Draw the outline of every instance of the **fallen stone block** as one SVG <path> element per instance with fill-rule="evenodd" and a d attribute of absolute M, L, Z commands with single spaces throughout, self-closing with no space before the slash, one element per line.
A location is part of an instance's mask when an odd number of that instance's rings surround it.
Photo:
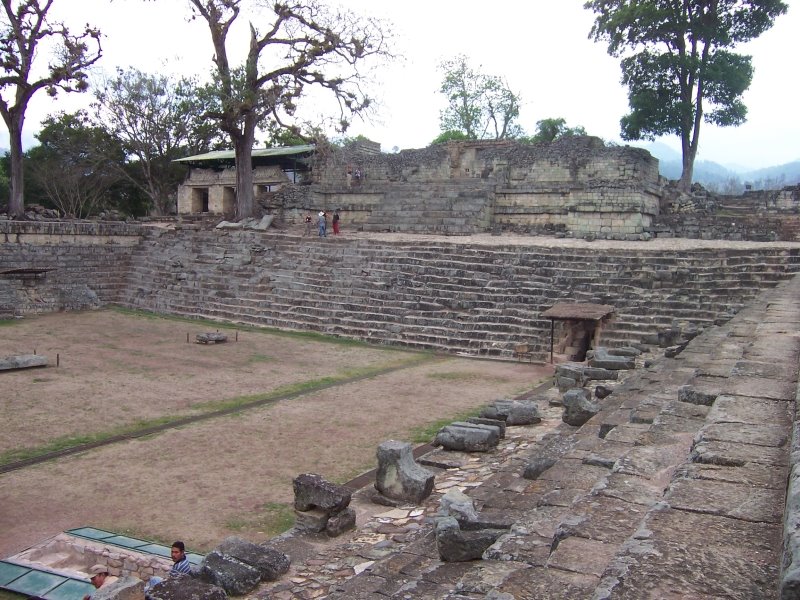
<path fill-rule="evenodd" d="M 623 346 L 621 347 L 616 347 L 610 350 L 609 349 L 609 353 L 617 356 L 621 356 L 636 357 L 642 354 L 641 350 L 633 346 Z"/>
<path fill-rule="evenodd" d="M 346 509 L 351 500 L 351 492 L 346 488 L 328 481 L 318 474 L 306 473 L 298 475 L 293 481 L 294 499 L 294 508 L 299 511 L 308 511 L 315 508 L 321 509 L 329 514 L 334 514 Z"/>
<path fill-rule="evenodd" d="M 378 466 L 375 487 L 380 493 L 391 499 L 405 501 L 417 504 L 429 496 L 433 490 L 435 475 L 414 461 L 411 444 L 394 440 L 390 440 L 379 445 L 377 452 Z"/>
<path fill-rule="evenodd" d="M 610 351 L 603 347 L 599 347 L 595 349 L 592 357 L 589 361 L 589 366 L 612 370 L 627 370 L 635 368 L 635 358 L 626 356 L 614 355 Z"/>
<path fill-rule="evenodd" d="M 330 516 L 327 511 L 320 509 L 311 509 L 306 511 L 301 511 L 295 510 L 295 528 L 298 530 L 313 533 L 319 533 L 325 530 Z"/>
<path fill-rule="evenodd" d="M 185 575 L 176 577 L 169 577 L 151 587 L 147 595 L 150 600 L 227 600 L 227 594 L 222 587 Z M 97 598 L 97 591 L 92 598 Z"/>
<path fill-rule="evenodd" d="M 473 424 L 494 426 L 500 428 L 500 437 L 501 439 L 505 438 L 506 430 L 506 421 L 499 419 L 494 419 L 479 417 L 469 417 L 466 421 Z"/>
<path fill-rule="evenodd" d="M 601 385 L 595 386 L 594 394 L 598 399 L 602 399 L 612 394 L 613 393 L 613 389 L 609 387 Z"/>
<path fill-rule="evenodd" d="M 618 371 L 608 369 L 593 367 L 585 367 L 584 373 L 587 380 L 618 380 Z"/>
<path fill-rule="evenodd" d="M 688 342 L 681 344 L 667 347 L 664 351 L 664 356 L 667 358 L 674 358 L 680 354 L 685 348 Z"/>
<path fill-rule="evenodd" d="M 543 473 L 553 466 L 557 461 L 551 457 L 535 457 L 528 462 L 523 473 L 523 478 L 531 480 L 535 480 Z"/>
<path fill-rule="evenodd" d="M 206 555 L 200 566 L 199 577 L 206 582 L 223 588 L 227 594 L 242 595 L 254 590 L 261 581 L 261 574 L 259 570 L 232 557 L 214 550 Z"/>
<path fill-rule="evenodd" d="M 485 552 L 506 530 L 486 529 L 471 531 L 462 531 L 457 520 L 453 517 L 443 517 L 438 520 L 436 526 L 436 538 L 437 550 L 442 561 L 449 562 L 463 562 L 480 559 Z"/>
<path fill-rule="evenodd" d="M 211 332 L 207 333 L 203 333 L 196 336 L 197 343 L 208 344 L 224 343 L 227 342 L 227 335 L 222 333 L 216 332 Z"/>
<path fill-rule="evenodd" d="M 567 377 L 556 377 L 556 385 L 558 389 L 559 393 L 563 393 L 571 389 L 578 387 L 583 387 L 577 380 Z"/>
<path fill-rule="evenodd" d="M 226 538 L 214 549 L 218 552 L 234 558 L 257 569 L 260 573 L 262 581 L 274 581 L 278 579 L 290 569 L 290 559 L 286 554 L 268 546 L 256 544 L 238 537 L 231 536 Z"/>
<path fill-rule="evenodd" d="M 506 400 L 497 400 L 482 410 L 480 416 L 486 418 L 504 420 L 508 426 L 519 425 L 537 424 L 541 422 L 538 404 L 528 400 L 524 401 Z"/>
<path fill-rule="evenodd" d="M 701 391 L 696 389 L 690 385 L 684 385 L 679 388 L 678 393 L 678 401 L 699 405 L 712 406 L 718 395 L 718 392 L 708 391 Z"/>
<path fill-rule="evenodd" d="M 46 367 L 48 364 L 48 356 L 32 354 L 28 354 L 26 355 L 19 355 L 0 358 L 0 371 L 5 370 L 12 370 L 30 368 Z"/>
<path fill-rule="evenodd" d="M 329 517 L 325 527 L 325 532 L 328 537 L 336 537 L 347 531 L 355 528 L 356 524 L 356 513 L 352 508 L 348 508 Z"/>
<path fill-rule="evenodd" d="M 92 595 L 92 600 L 143 600 L 145 596 L 144 589 L 144 582 L 133 576 L 127 576 L 97 590 Z"/>
<path fill-rule="evenodd" d="M 465 522 L 476 522 L 478 519 L 478 515 L 475 509 L 473 500 L 463 492 L 457 489 L 452 489 L 443 495 L 440 501 L 440 506 L 437 514 L 442 517 L 454 517 L 462 524 Z"/>
<path fill-rule="evenodd" d="M 590 400 L 589 389 L 577 389 L 566 392 L 563 397 L 564 410 L 562 416 L 562 421 L 573 426 L 581 426 L 599 412 L 600 406 Z"/>
<path fill-rule="evenodd" d="M 498 445 L 500 437 L 500 430 L 496 427 L 461 422 L 457 422 L 446 426 L 439 430 L 432 444 L 450 450 L 470 452 L 485 452 L 494 448 Z"/>

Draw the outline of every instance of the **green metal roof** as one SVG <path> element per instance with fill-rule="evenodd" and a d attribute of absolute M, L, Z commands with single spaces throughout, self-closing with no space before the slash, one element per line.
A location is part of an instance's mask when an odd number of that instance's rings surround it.
<path fill-rule="evenodd" d="M 82 527 L 65 531 L 67 534 L 121 547 L 138 552 L 152 554 L 164 557 L 170 557 L 170 547 L 165 545 L 154 543 L 150 541 L 117 534 L 107 531 L 91 527 Z M 187 551 L 186 556 L 190 563 L 197 565 L 201 563 L 205 556 Z"/>
<path fill-rule="evenodd" d="M 311 144 L 286 147 L 266 148 L 256 148 L 252 150 L 252 158 L 277 157 L 290 156 L 310 153 L 315 150 L 315 145 Z M 231 161 L 235 159 L 235 151 L 231 150 L 217 151 L 177 159 L 173 162 L 192 162 L 215 161 Z"/>
<path fill-rule="evenodd" d="M 91 594 L 95 589 L 91 582 L 29 566 L 2 560 L 0 564 L 0 588 L 28 596 L 38 596 L 50 600 L 72 600 Z"/>

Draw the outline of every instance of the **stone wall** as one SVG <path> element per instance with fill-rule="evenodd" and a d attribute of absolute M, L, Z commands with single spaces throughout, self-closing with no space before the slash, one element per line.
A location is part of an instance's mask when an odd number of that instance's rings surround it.
<path fill-rule="evenodd" d="M 57 222 L 32 222 L 0 221 L 0 318 L 8 318 L 27 314 L 93 308 L 109 302 L 115 302 L 129 272 L 131 255 L 140 242 L 144 227 L 122 223 Z"/>
<path fill-rule="evenodd" d="M 692 194 L 680 194 L 668 189 L 665 195 L 665 209 L 645 230 L 654 237 L 676 237 L 694 239 L 718 239 L 764 241 L 800 241 L 800 186 L 791 186 L 778 190 L 749 191 L 739 196 L 717 195 L 696 186 Z"/>
<path fill-rule="evenodd" d="M 499 242 L 494 246 L 435 242 L 427 240 L 395 242 L 364 239 L 303 239 L 288 235 L 239 231 L 179 231 L 154 234 L 143 242 L 120 302 L 126 306 L 164 313 L 302 330 L 310 330 L 383 344 L 460 353 L 478 357 L 512 358 L 516 344 L 530 344 L 537 361 L 549 358 L 550 322 L 539 315 L 558 301 L 612 304 L 617 312 L 603 334 L 608 343 L 623 344 L 637 341 L 677 321 L 708 327 L 734 313 L 761 289 L 769 287 L 800 270 L 800 248 L 769 245 L 744 250 L 697 248 L 679 253 L 638 247 L 597 250 L 587 243 L 579 248 L 551 248 L 546 245 L 512 246 Z"/>
<path fill-rule="evenodd" d="M 660 211 L 662 182 L 659 176 L 657 161 L 644 150 L 627 147 L 606 147 L 599 138 L 577 137 L 559 140 L 551 144 L 531 145 L 509 141 L 453 142 L 391 154 L 365 153 L 356 148 L 319 148 L 313 164 L 313 180 L 302 200 L 306 204 L 298 209 L 341 210 L 346 223 L 362 226 L 366 229 L 419 232 L 466 233 L 499 229 L 525 232 L 564 231 L 576 237 L 588 235 L 612 239 L 640 239 Z M 461 226 L 448 221 L 442 214 L 448 210 L 472 215 L 471 221 Z M 288 208 L 285 197 L 265 201 L 267 209 Z"/>

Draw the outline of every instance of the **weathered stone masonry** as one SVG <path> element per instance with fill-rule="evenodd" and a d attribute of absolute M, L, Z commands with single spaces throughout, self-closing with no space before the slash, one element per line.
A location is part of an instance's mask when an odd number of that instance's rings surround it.
<path fill-rule="evenodd" d="M 768 244 L 752 249 L 696 249 L 680 254 L 636 247 L 597 251 L 588 242 L 579 248 L 504 245 L 500 237 L 496 246 L 434 242 L 393 242 L 362 238 L 310 239 L 275 232 L 167 230 L 129 225 L 57 223 L 4 223 L 0 271 L 35 268 L 54 269 L 34 278 L 0 277 L 1 316 L 95 307 L 108 303 L 164 313 L 294 329 L 307 329 L 380 343 L 498 358 L 512 358 L 516 344 L 529 344 L 535 360 L 549 360 L 549 321 L 539 315 L 558 301 L 608 303 L 615 307 L 615 319 L 603 330 L 603 344 L 627 344 L 678 322 L 703 326 L 728 318 L 746 304 L 760 289 L 772 286 L 800 269 L 800 249 Z"/>
<path fill-rule="evenodd" d="M 629 147 L 606 147 L 598 137 L 576 137 L 542 145 L 529 145 L 512 142 L 455 142 L 392 154 L 367 154 L 356 151 L 335 149 L 320 153 L 314 165 L 313 180 L 298 196 L 297 189 L 290 188 L 265 201 L 268 208 L 298 208 L 344 209 L 347 223 L 371 231 L 395 231 L 461 234 L 498 229 L 521 231 L 569 231 L 578 238 L 589 234 L 615 239 L 639 239 L 659 213 L 662 193 L 657 161 L 647 151 Z M 347 179 L 347 172 L 358 172 L 359 177 Z"/>
<path fill-rule="evenodd" d="M 28 314 L 97 307 L 103 304 L 116 302 L 129 272 L 131 252 L 140 242 L 143 230 L 140 226 L 117 223 L 56 222 L 26 222 L 0 221 L 0 319 Z"/>

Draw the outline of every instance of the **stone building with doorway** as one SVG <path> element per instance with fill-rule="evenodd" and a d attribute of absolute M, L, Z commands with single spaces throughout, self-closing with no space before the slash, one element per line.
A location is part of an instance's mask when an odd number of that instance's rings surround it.
<path fill-rule="evenodd" d="M 199 214 L 208 214 L 230 216 L 235 213 L 236 184 L 235 151 L 216 151 L 188 157 L 176 160 L 190 168 L 188 176 L 178 190 L 178 213 L 182 215 Z M 253 149 L 252 156 L 254 194 L 256 198 L 275 193 L 285 185 L 299 183 L 309 169 L 308 160 L 315 150 L 313 144 L 289 147 Z"/>

